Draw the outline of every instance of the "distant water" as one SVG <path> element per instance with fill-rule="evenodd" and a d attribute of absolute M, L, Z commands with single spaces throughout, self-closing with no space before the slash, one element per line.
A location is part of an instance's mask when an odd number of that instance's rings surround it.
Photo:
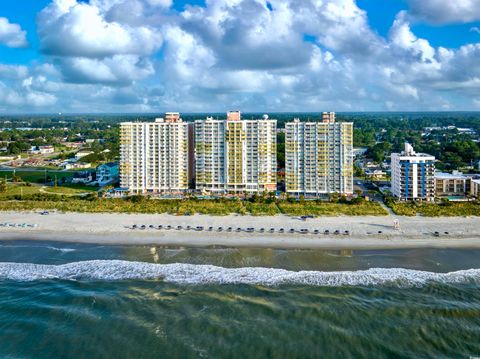
<path fill-rule="evenodd" d="M 144 246 L 103 246 L 79 244 L 0 241 L 0 358 L 466 358 L 480 356 L 480 250 L 451 250 L 435 249 L 379 251 L 317 251 L 250 249 L 173 249 Z"/>

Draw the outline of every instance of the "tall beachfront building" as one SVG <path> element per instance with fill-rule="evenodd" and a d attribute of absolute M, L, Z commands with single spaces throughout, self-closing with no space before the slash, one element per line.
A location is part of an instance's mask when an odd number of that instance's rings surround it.
<path fill-rule="evenodd" d="M 408 201 L 417 200 L 434 201 L 435 195 L 435 157 L 424 153 L 416 153 L 410 144 L 406 143 L 404 150 L 400 153 L 391 153 L 391 169 L 392 173 L 391 182 L 391 187 L 393 195 L 400 200 L 404 200 Z"/>
<path fill-rule="evenodd" d="M 321 197 L 333 193 L 348 195 L 353 193 L 353 123 L 335 122 L 335 113 L 323 112 L 321 122 L 302 122 L 298 119 L 286 124 L 285 134 L 286 164 L 285 173 L 286 193 L 295 196 L 299 195 Z"/>
<path fill-rule="evenodd" d="M 262 119 L 248 120 L 242 120 L 240 111 L 232 111 L 227 113 L 227 120 L 219 120 L 209 117 L 204 120 L 195 120 L 196 189 L 213 193 L 249 193 L 276 191 L 276 173 L 277 169 L 276 152 L 276 120 L 271 120 L 265 115 Z"/>
<path fill-rule="evenodd" d="M 130 122 L 120 123 L 120 177 L 121 187 L 128 189 L 131 194 L 142 194 L 173 193 L 182 192 L 188 189 L 193 177 L 193 157 L 189 155 L 193 152 L 193 128 L 187 123 L 182 121 L 179 113 L 167 113 L 165 118 L 156 119 L 155 122 Z"/>

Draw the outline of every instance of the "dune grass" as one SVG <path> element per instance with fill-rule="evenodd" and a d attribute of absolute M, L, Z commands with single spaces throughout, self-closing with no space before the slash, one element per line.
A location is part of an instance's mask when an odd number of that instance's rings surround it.
<path fill-rule="evenodd" d="M 62 187 L 44 189 L 42 193 L 39 186 L 22 186 L 24 192 L 20 197 L 20 186 L 16 185 L 0 196 L 0 210 L 56 210 L 64 212 L 111 213 L 145 213 L 154 214 L 166 213 L 180 215 L 206 214 L 219 216 L 233 214 L 263 216 L 270 216 L 282 213 L 287 215 L 298 216 L 306 215 L 323 216 L 352 215 L 385 215 L 386 211 L 377 203 L 366 202 L 358 203 L 347 203 L 309 202 L 304 203 L 283 201 L 263 201 L 254 202 L 235 199 L 217 199 L 209 200 L 187 199 L 182 200 L 170 199 L 166 200 L 145 198 L 138 196 L 125 199 L 113 199 L 97 198 L 95 193 L 80 197 L 80 193 L 84 195 L 84 191 L 80 189 L 69 189 Z"/>
<path fill-rule="evenodd" d="M 373 202 L 366 202 L 347 204 L 349 203 L 335 203 L 316 201 L 309 201 L 304 203 L 296 202 L 281 202 L 278 206 L 282 213 L 288 215 L 296 215 L 300 216 L 304 215 L 323 216 L 332 216 L 345 215 L 349 216 L 368 215 L 381 216 L 389 214 L 379 203 Z"/>
<path fill-rule="evenodd" d="M 391 201 L 387 201 L 387 205 L 398 215 L 411 216 L 421 215 L 427 217 L 439 217 L 468 216 L 480 216 L 480 201 L 464 202 L 431 203 L 402 203 Z"/>

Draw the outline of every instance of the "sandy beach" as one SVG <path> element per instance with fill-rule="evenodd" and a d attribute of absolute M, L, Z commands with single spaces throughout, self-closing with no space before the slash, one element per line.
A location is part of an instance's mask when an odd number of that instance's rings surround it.
<path fill-rule="evenodd" d="M 37 212 L 1 212 L 0 223 L 21 224 L 36 224 L 36 228 L 0 227 L 0 240 L 43 240 L 90 243 L 143 245 L 148 244 L 170 246 L 209 246 L 279 248 L 366 249 L 439 247 L 452 248 L 480 248 L 480 219 L 476 217 L 435 218 L 390 216 L 380 217 L 369 216 L 353 217 L 323 217 L 304 220 L 299 218 L 280 215 L 269 217 L 259 217 L 235 215 L 225 216 L 208 216 L 204 215 L 184 216 L 137 214 L 95 214 L 73 213 L 51 213 L 47 215 L 41 215 Z M 148 225 L 179 226 L 193 226 L 233 228 L 233 232 L 149 229 Z M 286 233 L 249 233 L 235 231 L 236 227 L 244 228 L 253 227 L 257 229 L 284 228 Z M 292 228 L 296 230 L 308 229 L 310 234 L 287 233 Z M 393 229 L 394 219 L 399 219 L 400 230 Z M 146 225 L 147 229 L 130 229 L 134 225 Z M 311 234 L 316 229 L 320 230 L 320 234 Z M 324 230 L 329 230 L 331 235 L 325 235 Z M 439 237 L 434 236 L 434 232 L 440 232 Z M 340 231 L 340 235 L 333 234 L 336 230 Z M 349 231 L 350 235 L 344 235 L 344 231 Z"/>

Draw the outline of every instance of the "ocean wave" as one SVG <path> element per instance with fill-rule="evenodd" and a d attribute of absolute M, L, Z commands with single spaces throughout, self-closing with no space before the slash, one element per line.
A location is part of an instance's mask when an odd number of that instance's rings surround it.
<path fill-rule="evenodd" d="M 60 248 L 52 246 L 47 246 L 27 245 L 20 245 L 16 244 L 8 245 L 0 244 L 0 248 L 46 248 L 55 251 L 64 252 L 64 253 L 76 251 L 78 249 L 70 248 Z"/>
<path fill-rule="evenodd" d="M 52 250 L 57 251 L 64 253 L 67 253 L 76 251 L 76 249 L 70 248 L 60 248 L 51 246 L 47 246 L 49 247 L 45 247 Z"/>
<path fill-rule="evenodd" d="M 439 273 L 397 268 L 374 268 L 366 270 L 329 272 L 317 271 L 292 271 L 281 269 L 247 267 L 239 268 L 225 268 L 211 265 L 177 264 L 158 264 L 117 260 L 94 260 L 77 262 L 60 265 L 47 265 L 27 263 L 0 263 L 0 280 L 30 281 L 50 279 L 77 280 L 93 280 L 110 281 L 134 279 L 141 280 L 161 279 L 167 282 L 183 284 L 248 284 L 253 285 L 276 286 L 284 284 L 291 284 L 334 287 L 341 286 L 384 286 L 407 287 L 421 287 L 431 282 L 461 284 L 480 284 L 480 269 L 472 269 L 446 273 Z"/>

